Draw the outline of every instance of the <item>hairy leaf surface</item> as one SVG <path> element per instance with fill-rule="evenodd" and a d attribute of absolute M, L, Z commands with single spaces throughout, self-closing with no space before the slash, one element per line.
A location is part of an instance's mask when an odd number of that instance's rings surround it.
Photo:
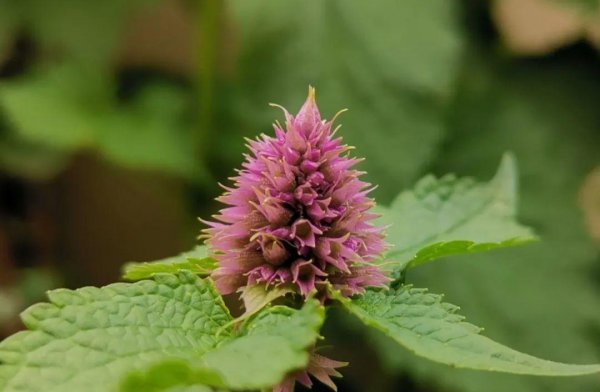
<path fill-rule="evenodd" d="M 202 245 L 199 245 L 189 252 L 185 252 L 179 255 L 152 262 L 131 262 L 126 264 L 123 268 L 123 279 L 131 281 L 135 281 L 149 278 L 158 273 L 176 273 L 183 270 L 191 272 L 200 275 L 208 275 L 216 266 L 216 261 L 208 256 L 208 248 Z"/>
<path fill-rule="evenodd" d="M 193 386 L 203 384 L 237 390 L 259 389 L 271 387 L 281 381 L 285 375 L 292 371 L 305 367 L 308 362 L 308 350 L 316 341 L 319 336 L 319 331 L 324 319 L 324 309 L 316 301 L 310 300 L 299 310 L 277 306 L 263 311 L 243 325 L 241 330 L 236 336 L 229 338 L 216 349 L 204 355 L 196 366 L 192 362 L 178 361 L 167 361 L 150 367 L 145 371 L 133 374 L 126 379 L 123 385 L 123 392 L 140 390 L 163 391 L 175 386 Z"/>
<path fill-rule="evenodd" d="M 432 176 L 426 177 L 417 183 L 413 190 L 401 193 L 389 208 L 382 208 L 382 222 L 389 224 L 388 237 L 395 247 L 386 255 L 386 266 L 398 271 L 446 256 L 480 252 L 505 247 L 519 245 L 533 241 L 535 237 L 530 229 L 516 222 L 517 184 L 517 173 L 516 164 L 512 155 L 506 154 L 496 175 L 489 183 L 477 183 L 468 177 L 460 179 L 450 175 L 438 179 Z"/>
<path fill-rule="evenodd" d="M 590 374 L 600 372 L 600 365 L 576 365 L 552 362 L 521 353 L 493 341 L 479 334 L 481 329 L 464 321 L 464 317 L 456 314 L 458 307 L 441 301 L 441 296 L 429 293 L 425 290 L 404 286 L 397 290 L 383 291 L 368 290 L 366 294 L 354 300 L 342 299 L 344 306 L 366 324 L 383 332 L 394 340 L 419 356 L 455 367 L 520 374 L 555 376 L 569 376 Z"/>
<path fill-rule="evenodd" d="M 0 343 L 0 391 L 103 391 L 116 386 L 120 377 L 130 371 L 141 368 L 166 357 L 189 359 L 194 358 L 216 347 L 219 340 L 229 336 L 230 330 L 222 330 L 220 339 L 217 332 L 232 319 L 210 280 L 201 280 L 191 273 L 183 273 L 178 276 L 162 274 L 153 279 L 130 284 L 119 283 L 100 288 L 88 287 L 73 291 L 62 289 L 49 292 L 50 303 L 34 305 L 23 313 L 22 319 L 29 330 L 18 333 Z"/>

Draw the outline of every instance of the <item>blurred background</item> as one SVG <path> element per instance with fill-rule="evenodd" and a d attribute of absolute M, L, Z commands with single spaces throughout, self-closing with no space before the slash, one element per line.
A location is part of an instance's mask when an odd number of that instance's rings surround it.
<path fill-rule="evenodd" d="M 446 295 L 446 300 L 460 305 L 470 322 L 486 327 L 487 335 L 519 350 L 560 361 L 600 362 L 600 7 L 597 0 L 368 0 L 100 0 L 0 0 L 0 338 L 19 329 L 18 313 L 53 287 L 107 284 L 118 279 L 123 262 L 158 259 L 191 248 L 201 227 L 195 218 L 216 212 L 217 182 L 225 182 L 242 160 L 244 138 L 271 131 L 270 124 L 282 114 L 266 105 L 272 101 L 296 111 L 303 102 L 309 83 L 317 87 L 318 103 L 327 119 L 346 106 L 341 134 L 366 160 L 362 165 L 371 182 L 379 184 L 376 200 L 383 205 L 425 173 L 471 175 L 487 181 L 506 149 L 516 153 L 521 171 L 520 219 L 537 230 L 544 241 L 527 247 L 431 263 L 412 272 L 408 280 Z M 334 309 L 325 330 L 334 358 L 352 362 L 339 386 L 341 391 L 496 392 L 513 391 L 588 392 L 600 390 L 599 378 L 553 379 L 488 374 L 452 369 L 420 360 Z"/>

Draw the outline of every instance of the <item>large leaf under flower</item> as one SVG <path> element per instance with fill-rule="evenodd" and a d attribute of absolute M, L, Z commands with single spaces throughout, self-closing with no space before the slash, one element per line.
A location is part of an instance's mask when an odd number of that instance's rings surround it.
<path fill-rule="evenodd" d="M 458 307 L 441 301 L 442 296 L 428 293 L 426 289 L 417 289 L 406 285 L 397 290 L 381 291 L 369 290 L 364 295 L 353 300 L 338 297 L 344 307 L 367 325 L 383 332 L 394 340 L 419 356 L 455 367 L 490 371 L 543 376 L 571 376 L 600 373 L 600 364 L 588 365 L 573 365 L 543 360 L 514 350 L 493 341 L 479 334 L 481 329 L 464 321 L 464 317 L 456 314 Z"/>
<path fill-rule="evenodd" d="M 255 386 L 266 387 L 281 381 L 288 372 L 301 368 L 308 363 L 308 349 L 315 343 L 324 314 L 321 307 L 310 301 L 301 312 L 279 308 L 267 310 L 246 324 L 241 334 L 234 333 L 228 326 L 232 319 L 220 298 L 209 280 L 202 280 L 187 271 L 178 275 L 158 274 L 153 279 L 130 284 L 119 283 L 101 288 L 85 288 L 77 290 L 56 290 L 49 293 L 51 303 L 37 304 L 23 313 L 23 320 L 29 330 L 15 335 L 0 343 L 0 390 L 5 391 L 102 391 L 117 387 L 123 377 L 135 370 L 143 370 L 156 363 L 167 360 L 179 360 L 190 365 L 199 363 L 211 370 L 204 376 L 218 374 L 223 385 L 242 389 Z M 284 353 L 273 366 L 255 367 L 257 362 L 241 361 L 234 370 L 229 361 L 236 355 L 273 356 L 273 347 Z M 254 384 L 246 386 L 244 376 L 253 375 Z"/>
<path fill-rule="evenodd" d="M 161 391 L 175 386 L 208 385 L 238 390 L 258 389 L 272 386 L 282 380 L 282 375 L 294 369 L 300 369 L 306 366 L 309 356 L 306 348 L 313 344 L 318 336 L 318 331 L 324 319 L 324 309 L 314 300 L 310 300 L 299 310 L 279 306 L 265 310 L 245 324 L 236 336 L 227 340 L 216 349 L 206 354 L 195 364 L 183 361 L 167 361 L 154 365 L 143 371 L 132 374 L 125 381 L 122 388 L 124 392 L 144 390 Z"/>

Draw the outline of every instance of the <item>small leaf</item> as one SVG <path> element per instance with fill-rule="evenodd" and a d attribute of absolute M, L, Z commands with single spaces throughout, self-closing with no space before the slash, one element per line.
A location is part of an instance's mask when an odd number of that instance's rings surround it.
<path fill-rule="evenodd" d="M 195 247 L 192 251 L 185 252 L 177 256 L 171 257 L 156 261 L 150 262 L 131 262 L 126 264 L 123 268 L 123 279 L 133 281 L 152 278 L 156 273 L 176 273 L 180 271 L 188 271 L 200 275 L 207 275 L 216 268 L 216 261 L 212 258 L 208 256 L 208 250 L 203 244 Z"/>
<path fill-rule="evenodd" d="M 451 175 L 437 179 L 431 176 L 426 177 L 417 184 L 414 190 L 400 194 L 389 209 L 381 209 L 383 215 L 381 221 L 390 225 L 388 232 L 388 241 L 397 245 L 386 255 L 388 262 L 382 265 L 390 265 L 394 270 L 399 271 L 442 257 L 459 254 L 480 252 L 498 248 L 525 244 L 537 239 L 531 230 L 515 221 L 517 197 L 517 170 L 515 161 L 511 154 L 506 154 L 495 177 L 488 184 L 478 184 L 469 178 L 459 179 Z"/>
<path fill-rule="evenodd" d="M 197 366 L 188 361 L 167 361 L 150 367 L 144 371 L 135 373 L 125 379 L 122 391 L 165 391 L 172 387 L 181 386 L 208 385 L 238 390 L 269 388 L 283 380 L 284 376 L 293 371 L 306 367 L 309 359 L 308 349 L 314 345 L 319 335 L 319 330 L 324 320 L 324 308 L 312 299 L 299 310 L 278 306 L 263 311 L 243 325 L 239 335 L 231 338 L 214 350 L 203 355 Z"/>
<path fill-rule="evenodd" d="M 164 274 L 156 275 L 154 279 L 131 284 L 119 283 L 100 288 L 87 287 L 75 291 L 62 289 L 49 292 L 50 303 L 36 304 L 23 313 L 22 320 L 29 330 L 14 335 L 0 343 L 0 390 L 7 392 L 16 391 L 106 391 L 117 386 L 122 376 L 166 358 L 194 359 L 215 348 L 220 341 L 227 339 L 230 330 L 222 332 L 220 339 L 215 335 L 232 319 L 210 280 L 202 280 L 186 271 L 177 276 Z"/>
<path fill-rule="evenodd" d="M 270 287 L 268 288 L 264 285 L 257 284 L 243 288 L 241 296 L 244 303 L 245 312 L 239 319 L 243 319 L 247 318 L 253 315 L 275 300 L 294 291 L 289 287 L 285 287 L 281 286 L 277 287 Z"/>
<path fill-rule="evenodd" d="M 348 311 L 356 316 L 367 325 L 383 332 L 394 340 L 419 356 L 455 367 L 499 372 L 545 376 L 575 376 L 600 372 L 600 364 L 590 365 L 577 365 L 552 362 L 521 353 L 493 341 L 479 334 L 481 329 L 464 321 L 464 317 L 457 314 L 458 307 L 441 301 L 442 296 L 428 293 L 425 289 L 418 289 L 404 286 L 397 290 L 383 291 L 368 290 L 365 295 L 353 300 L 337 297 Z"/>

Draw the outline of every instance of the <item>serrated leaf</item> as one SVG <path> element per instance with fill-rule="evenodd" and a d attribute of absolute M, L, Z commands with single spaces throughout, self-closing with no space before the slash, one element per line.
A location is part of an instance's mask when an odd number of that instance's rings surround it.
<path fill-rule="evenodd" d="M 464 317 L 457 314 L 458 307 L 441 301 L 441 296 L 429 293 L 424 289 L 417 289 L 406 285 L 397 290 L 383 291 L 368 290 L 364 295 L 353 300 L 339 298 L 346 309 L 357 317 L 367 325 L 381 331 L 415 354 L 437 362 L 460 368 L 542 376 L 573 376 L 600 373 L 600 364 L 588 365 L 577 365 L 554 362 L 541 359 L 513 350 L 479 334 L 481 329 L 464 321 Z"/>
<path fill-rule="evenodd" d="M 119 283 L 100 288 L 88 287 L 73 291 L 61 289 L 49 292 L 50 303 L 34 305 L 23 313 L 22 319 L 29 330 L 14 335 L 0 343 L 0 390 L 5 391 L 103 391 L 116 387 L 121 376 L 167 357 L 187 359 L 196 358 L 218 345 L 217 331 L 221 332 L 221 340 L 229 335 L 229 331 L 222 328 L 232 319 L 210 280 L 202 280 L 190 273 L 182 273 L 178 276 L 164 274 L 155 276 L 154 280 L 147 280 L 131 284 Z"/>
<path fill-rule="evenodd" d="M 202 165 L 197 160 L 190 127 L 183 122 L 188 109 L 186 91 L 168 83 L 147 85 L 128 101 L 118 102 L 112 91 L 114 81 L 101 72 L 91 72 L 85 68 L 71 63 L 59 66 L 38 70 L 22 78 L 0 84 L 0 108 L 6 117 L 14 140 L 20 144 L 37 146 L 65 154 L 71 154 L 84 150 L 96 150 L 106 159 L 120 166 L 133 169 L 158 171 L 197 181 L 205 180 L 207 175 Z"/>
<path fill-rule="evenodd" d="M 272 386 L 281 381 L 287 373 L 304 368 L 308 363 L 309 355 L 308 351 L 316 342 L 325 316 L 324 309 L 316 300 L 309 300 L 300 311 L 281 306 L 276 306 L 261 312 L 243 327 L 242 337 L 231 338 L 229 342 L 206 354 L 202 359 L 203 363 L 209 368 L 214 369 L 221 374 L 227 387 L 235 389 L 256 389 Z"/>
<path fill-rule="evenodd" d="M 600 140 L 597 103 L 600 99 L 600 84 L 596 65 L 564 53 L 543 64 L 507 62 L 492 49 L 479 58 L 472 56 L 465 62 L 467 78 L 463 80 L 450 113 L 449 128 L 452 134 L 434 169 L 440 172 L 452 171 L 482 178 L 494 168 L 503 151 L 512 150 L 518 158 L 521 175 L 520 216 L 527 222 L 532 222 L 543 241 L 530 246 L 461 257 L 451 263 L 431 263 L 410 271 L 410 282 L 421 287 L 434 287 L 460 306 L 471 321 L 486 327 L 486 334 L 513 347 L 544 357 L 574 362 L 600 363 L 599 339 L 600 333 L 600 297 L 598 293 L 598 248 L 585 231 L 581 213 L 577 205 L 577 194 L 586 175 L 597 165 Z M 374 332 L 368 342 L 381 354 L 382 365 L 391 376 L 409 373 L 419 388 L 466 392 L 598 392 L 598 377 L 562 378 L 531 377 L 457 370 L 415 357 L 412 353 L 397 350 L 385 336 Z"/>
<path fill-rule="evenodd" d="M 309 358 L 308 349 L 314 345 L 319 335 L 319 331 L 324 319 L 324 309 L 316 301 L 310 300 L 299 310 L 278 306 L 264 310 L 246 323 L 236 337 L 231 337 L 216 349 L 204 355 L 196 365 L 182 361 L 169 361 L 150 367 L 145 371 L 132 374 L 124 382 L 122 392 L 143 390 L 148 391 L 163 391 L 175 386 L 189 386 L 201 384 L 237 390 L 243 390 L 268 388 L 280 382 L 287 373 L 306 367 Z"/>
<path fill-rule="evenodd" d="M 158 273 L 177 273 L 180 271 L 188 271 L 195 274 L 202 275 L 209 275 L 216 267 L 216 260 L 208 256 L 209 252 L 206 246 L 200 245 L 188 252 L 185 252 L 179 255 L 152 262 L 130 262 L 124 265 L 123 270 L 123 279 L 131 281 L 135 281 L 149 278 Z"/>
<path fill-rule="evenodd" d="M 516 222 L 517 179 L 516 164 L 512 155 L 508 154 L 504 157 L 495 177 L 488 183 L 479 184 L 468 178 L 459 179 L 450 174 L 439 179 L 429 175 L 417 183 L 414 190 L 401 193 L 389 208 L 381 208 L 382 214 L 381 223 L 388 224 L 388 241 L 396 246 L 385 256 L 388 261 L 383 264 L 399 271 L 442 257 L 460 254 L 481 252 L 493 249 L 524 244 L 533 241 L 535 237 L 530 229 Z"/>

